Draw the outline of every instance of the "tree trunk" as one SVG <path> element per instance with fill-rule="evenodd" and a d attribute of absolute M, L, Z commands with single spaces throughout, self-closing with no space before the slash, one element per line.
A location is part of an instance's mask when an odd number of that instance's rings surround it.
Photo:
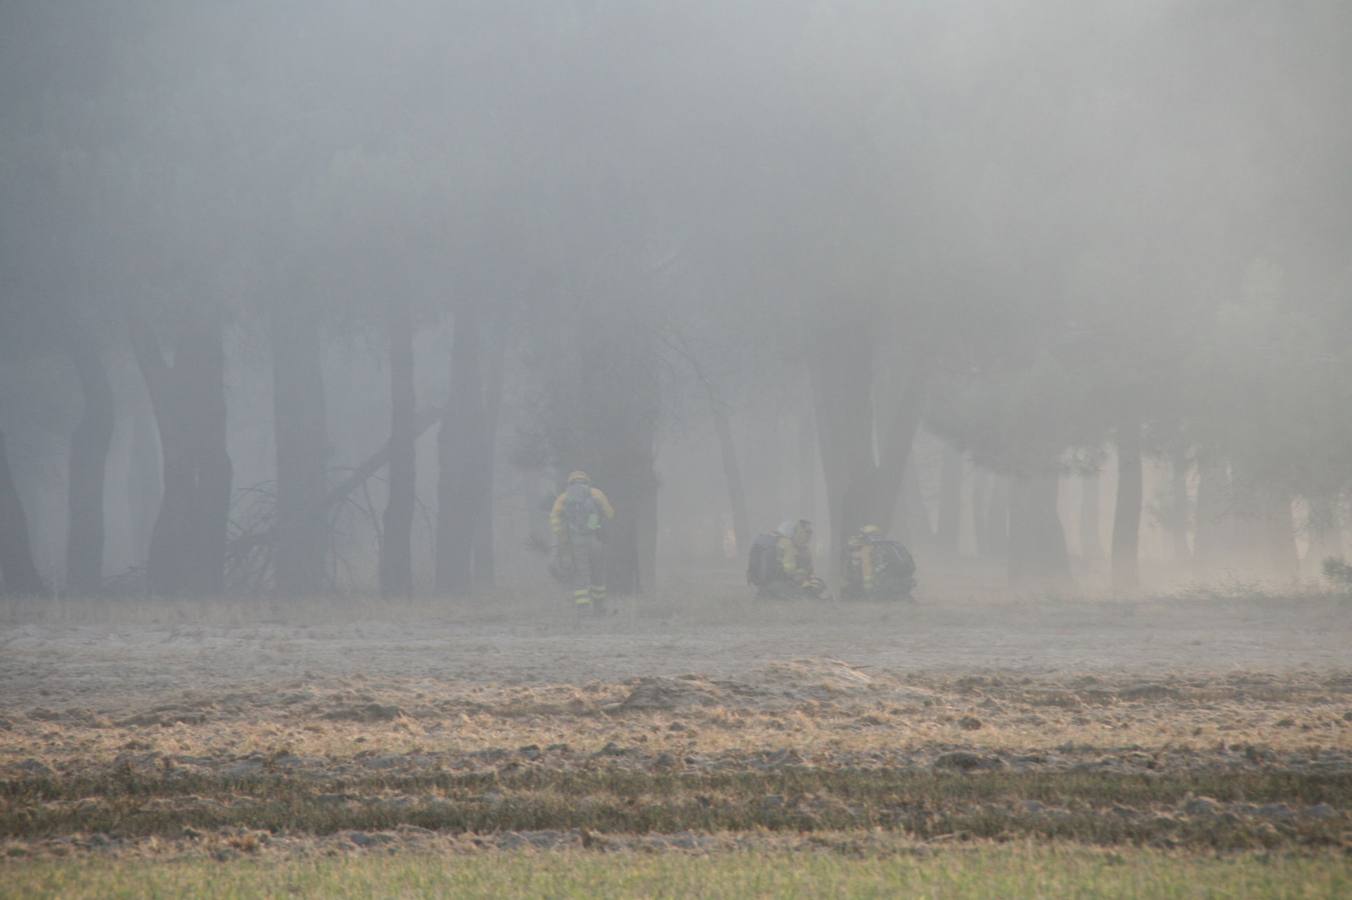
<path fill-rule="evenodd" d="M 274 422 L 277 477 L 275 579 L 279 595 L 301 597 L 317 595 L 324 590 L 328 521 L 322 502 L 326 489 L 327 423 L 320 337 L 314 318 L 289 305 L 279 304 L 272 316 Z"/>
<path fill-rule="evenodd" d="M 873 399 L 873 340 L 864 322 L 842 322 L 819 337 L 813 372 L 815 416 L 826 483 L 834 572 L 843 572 L 849 537 L 867 523 L 890 531 L 898 499 L 901 494 L 915 436 L 924 407 L 924 382 L 919 367 L 913 368 L 892 403 L 886 404 L 888 420 L 875 458 L 875 413 Z"/>
<path fill-rule="evenodd" d="M 406 303 L 395 301 L 388 306 L 388 331 L 390 374 L 391 426 L 389 442 L 389 461 L 388 498 L 383 517 L 379 564 L 380 589 L 383 597 L 411 597 L 413 592 L 412 531 L 416 499 L 416 443 L 417 437 L 413 329 L 411 311 Z"/>
<path fill-rule="evenodd" d="M 1101 476 L 1098 470 L 1082 474 L 1080 479 L 1079 538 L 1082 559 L 1088 568 L 1096 568 L 1103 558 L 1103 549 L 1101 535 Z"/>
<path fill-rule="evenodd" d="M 1113 588 L 1121 590 L 1132 590 L 1139 586 L 1139 538 L 1143 498 L 1143 477 L 1139 423 L 1131 419 L 1119 425 L 1117 433 L 1117 450 L 1118 478 L 1112 541 L 1112 556 L 1111 567 Z"/>
<path fill-rule="evenodd" d="M 1064 533 L 1057 507 L 1059 480 L 1055 474 L 1040 474 L 1014 479 L 1010 487 L 1009 516 L 1009 547 L 1008 570 L 1011 585 L 1017 587 L 1060 587 L 1069 583 L 1069 570 Z"/>
<path fill-rule="evenodd" d="M 145 321 L 134 314 L 129 321 L 133 345 L 154 409 L 162 448 L 164 493 L 152 534 L 147 563 L 147 586 L 152 593 L 167 595 L 218 595 L 222 589 L 232 473 L 226 442 L 227 425 L 222 330 L 218 315 L 211 311 L 184 325 L 179 332 L 172 366 L 165 359 L 153 331 Z"/>
<path fill-rule="evenodd" d="M 728 417 L 716 400 L 711 397 L 714 407 L 713 418 L 721 453 L 722 463 L 731 508 L 736 546 L 739 552 L 744 554 L 750 546 L 751 539 L 748 508 L 738 460 Z"/>
<path fill-rule="evenodd" d="M 481 500 L 484 475 L 480 462 L 487 426 L 480 358 L 482 337 L 478 309 L 470 303 L 455 314 L 450 363 L 450 390 L 447 409 L 439 434 L 439 472 L 436 553 L 436 589 L 442 593 L 459 596 L 469 595 L 474 585 L 473 556 L 474 541 L 483 507 Z"/>
<path fill-rule="evenodd" d="M 114 405 L 112 388 L 101 347 L 77 325 L 78 332 L 72 336 L 68 351 L 76 370 L 83 397 L 83 412 L 72 437 L 69 460 L 66 593 L 87 596 L 98 593 L 102 588 L 105 545 L 105 492 L 106 472 L 114 425 Z"/>
<path fill-rule="evenodd" d="M 937 545 L 940 550 L 951 555 L 956 555 L 960 549 L 961 531 L 961 501 L 963 481 L 963 455 L 950 444 L 945 443 L 942 455 L 941 484 L 937 536 Z"/>
<path fill-rule="evenodd" d="M 38 571 L 32 555 L 31 540 L 27 519 L 9 464 L 4 436 L 0 432 L 0 586 L 6 596 L 32 596 L 45 597 L 49 595 L 48 587 Z"/>

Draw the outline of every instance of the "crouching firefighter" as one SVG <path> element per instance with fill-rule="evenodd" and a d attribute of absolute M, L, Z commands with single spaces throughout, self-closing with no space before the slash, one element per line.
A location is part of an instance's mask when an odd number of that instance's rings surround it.
<path fill-rule="evenodd" d="M 865 525 L 848 542 L 848 553 L 846 561 L 846 581 L 843 596 L 848 599 L 910 601 L 916 584 L 914 560 L 906 548 L 897 541 L 888 539 L 877 526 Z"/>
<path fill-rule="evenodd" d="M 757 598 L 789 599 L 806 598 L 817 600 L 827 598 L 826 584 L 814 574 L 811 550 L 813 533 L 811 523 L 806 519 L 784 522 L 777 531 L 757 537 L 751 547 L 747 576 L 748 583 L 757 588 Z"/>
<path fill-rule="evenodd" d="M 574 603 L 580 611 L 592 609 L 600 613 L 606 601 L 606 564 L 602 531 L 604 523 L 616 514 L 605 493 L 592 485 L 588 474 L 575 470 L 569 475 L 566 489 L 555 499 L 550 516 L 550 525 L 556 540 L 559 569 L 571 576 Z"/>

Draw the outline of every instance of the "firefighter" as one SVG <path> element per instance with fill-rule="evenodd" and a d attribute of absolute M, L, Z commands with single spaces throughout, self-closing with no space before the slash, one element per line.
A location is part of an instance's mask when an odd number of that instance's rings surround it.
<path fill-rule="evenodd" d="M 574 471 L 569 475 L 566 489 L 558 496 L 552 507 L 550 525 L 555 536 L 560 568 L 571 573 L 574 605 L 581 611 L 589 609 L 599 612 L 603 609 L 607 596 L 604 545 L 602 541 L 603 524 L 614 517 L 615 512 L 605 493 L 592 485 L 586 472 Z"/>
<path fill-rule="evenodd" d="M 843 596 L 849 599 L 888 600 L 911 600 L 915 584 L 915 563 L 909 552 L 898 542 L 887 538 L 877 526 L 865 525 L 847 542 L 846 581 Z"/>
<path fill-rule="evenodd" d="M 827 594 L 824 582 L 815 576 L 811 550 L 813 531 L 811 523 L 805 519 L 785 521 L 774 533 L 762 536 L 753 543 L 748 569 L 748 582 L 758 588 L 757 596 L 763 598 L 791 599 L 796 598 L 824 599 Z"/>

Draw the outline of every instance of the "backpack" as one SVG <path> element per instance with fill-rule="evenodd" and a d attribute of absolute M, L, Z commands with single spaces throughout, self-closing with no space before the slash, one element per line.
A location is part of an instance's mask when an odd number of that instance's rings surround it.
<path fill-rule="evenodd" d="M 749 585 L 760 587 L 766 586 L 775 580 L 779 570 L 778 551 L 778 538 L 772 534 L 761 534 L 755 538 L 751 545 L 747 573 L 747 581 Z"/>
<path fill-rule="evenodd" d="M 876 578 L 881 582 L 885 582 L 908 591 L 914 586 L 915 563 L 909 551 L 897 541 L 885 539 L 873 539 L 868 542 L 873 549 Z"/>
<path fill-rule="evenodd" d="M 578 481 L 567 486 L 562 513 L 562 517 L 571 532 L 583 534 L 595 534 L 601 528 L 601 510 L 593 495 L 590 485 Z"/>

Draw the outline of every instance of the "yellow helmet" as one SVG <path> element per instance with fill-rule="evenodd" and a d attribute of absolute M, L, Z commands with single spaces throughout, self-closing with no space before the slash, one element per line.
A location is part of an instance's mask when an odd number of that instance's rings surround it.
<path fill-rule="evenodd" d="M 881 529 L 877 526 L 873 525 L 865 525 L 860 528 L 860 533 L 864 535 L 875 535 L 881 533 Z"/>
<path fill-rule="evenodd" d="M 568 479 L 568 484 L 579 483 L 590 483 L 590 479 L 586 472 L 578 470 L 569 474 Z"/>

